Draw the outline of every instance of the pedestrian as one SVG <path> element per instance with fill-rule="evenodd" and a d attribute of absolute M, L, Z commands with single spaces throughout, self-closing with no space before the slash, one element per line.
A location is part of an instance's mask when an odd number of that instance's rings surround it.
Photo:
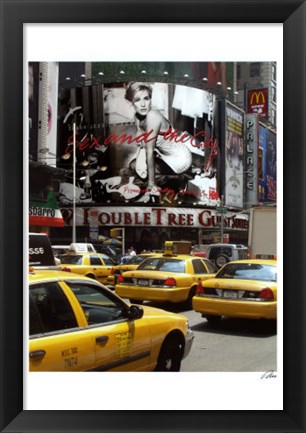
<path fill-rule="evenodd" d="M 129 250 L 129 255 L 133 256 L 136 255 L 136 252 L 133 247 L 130 247 Z"/>

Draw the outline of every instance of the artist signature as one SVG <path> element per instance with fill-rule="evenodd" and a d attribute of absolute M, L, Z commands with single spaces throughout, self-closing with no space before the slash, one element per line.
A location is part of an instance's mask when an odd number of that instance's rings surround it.
<path fill-rule="evenodd" d="M 265 372 L 261 377 L 261 379 L 270 379 L 277 378 L 277 374 L 275 374 L 274 370 L 272 370 Z"/>

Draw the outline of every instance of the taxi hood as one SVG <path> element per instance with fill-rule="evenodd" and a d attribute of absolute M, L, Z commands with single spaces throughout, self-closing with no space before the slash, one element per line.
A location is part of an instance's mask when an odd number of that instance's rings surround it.
<path fill-rule="evenodd" d="M 149 317 L 147 318 L 155 317 L 160 316 L 158 317 L 164 316 L 171 317 L 169 316 L 174 316 L 176 320 L 178 318 L 183 319 L 188 322 L 188 318 L 185 316 L 181 314 L 175 313 L 158 308 L 149 306 L 147 305 L 141 305 L 141 306 L 143 309 L 144 313 L 144 317 Z"/>

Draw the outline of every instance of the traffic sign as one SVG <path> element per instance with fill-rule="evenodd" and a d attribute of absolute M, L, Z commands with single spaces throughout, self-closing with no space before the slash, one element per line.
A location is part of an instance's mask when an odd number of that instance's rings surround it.
<path fill-rule="evenodd" d="M 222 214 L 226 214 L 227 212 L 227 208 L 223 207 L 219 206 L 221 207 L 217 207 L 216 209 L 216 213 Z"/>

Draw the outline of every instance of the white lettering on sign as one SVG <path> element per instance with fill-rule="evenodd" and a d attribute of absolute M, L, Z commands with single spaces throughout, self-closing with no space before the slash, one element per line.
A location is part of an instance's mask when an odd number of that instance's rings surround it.
<path fill-rule="evenodd" d="M 246 184 L 247 189 L 252 190 L 254 189 L 254 162 L 253 157 L 252 155 L 248 155 L 246 159 L 246 170 L 245 172 L 247 177 L 251 178 L 252 179 L 247 179 Z M 249 119 L 246 123 L 247 130 L 246 137 L 246 141 L 247 153 L 255 154 L 254 153 L 254 149 L 253 145 L 254 137 L 254 129 L 255 125 L 254 121 L 250 120 Z"/>
<path fill-rule="evenodd" d="M 29 248 L 29 254 L 33 255 L 36 254 L 44 254 L 44 248 L 42 247 L 37 248 L 39 247 L 35 248 Z"/>
<path fill-rule="evenodd" d="M 33 206 L 29 208 L 29 215 L 32 216 L 52 217 L 53 219 L 55 216 L 55 209 L 48 208 L 44 208 Z"/>

